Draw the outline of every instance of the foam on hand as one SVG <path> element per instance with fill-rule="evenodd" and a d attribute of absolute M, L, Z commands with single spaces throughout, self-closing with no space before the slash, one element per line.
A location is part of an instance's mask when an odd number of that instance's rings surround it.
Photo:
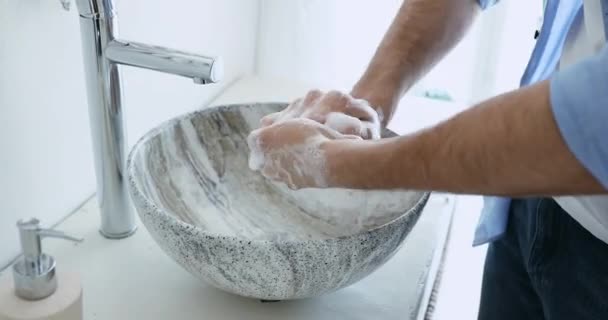
<path fill-rule="evenodd" d="M 249 169 L 256 171 L 262 171 L 268 164 L 273 170 L 262 173 L 270 180 L 281 180 L 286 183 L 276 184 L 277 188 L 284 189 L 285 194 L 289 196 L 306 214 L 303 218 L 310 219 L 309 223 L 321 229 L 344 234 L 354 234 L 383 223 L 386 216 L 393 216 L 401 210 L 400 202 L 386 202 L 386 192 L 373 191 L 353 190 L 346 192 L 332 192 L 326 188 L 328 184 L 327 179 L 326 156 L 320 146 L 323 140 L 316 137 L 310 138 L 298 144 L 287 145 L 280 148 L 265 152 L 260 144 L 259 133 L 256 129 L 250 134 L 247 141 L 250 149 L 249 162 Z M 379 139 L 379 128 L 368 126 L 358 118 L 339 112 L 332 112 L 327 115 L 324 125 L 343 134 L 361 135 L 366 134 L 372 139 Z M 308 188 L 290 192 L 288 188 L 302 178 L 314 180 L 314 184 L 322 188 Z M 281 235 L 286 239 L 291 239 L 291 235 Z"/>
<path fill-rule="evenodd" d="M 249 135 L 248 140 L 248 145 L 250 149 L 250 154 L 248 163 L 251 170 L 256 171 L 260 171 L 264 167 L 265 159 L 264 153 L 262 152 L 261 147 L 259 143 L 258 135 L 254 131 Z"/>
<path fill-rule="evenodd" d="M 325 123 L 328 127 L 344 134 L 351 134 L 360 135 L 362 132 L 362 125 L 361 120 L 349 115 L 339 112 L 332 112 L 327 115 Z"/>

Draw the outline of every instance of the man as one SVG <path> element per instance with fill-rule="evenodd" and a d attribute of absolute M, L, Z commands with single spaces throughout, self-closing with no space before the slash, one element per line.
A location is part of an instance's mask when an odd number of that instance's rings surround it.
<path fill-rule="evenodd" d="M 457 0 L 407 0 L 403 5 L 380 45 L 367 70 L 350 94 L 313 91 L 281 112 L 264 118 L 261 129 L 252 132 L 249 138 L 254 168 L 270 179 L 287 183 L 291 188 L 332 187 L 371 189 L 405 188 L 488 195 L 476 237 L 476 244 L 490 242 L 485 266 L 479 319 L 608 319 L 608 159 L 608 48 L 605 44 L 608 31 L 603 17 L 608 15 L 608 0 L 548 0 L 539 39 L 523 76 L 521 88 L 485 101 L 435 126 L 410 135 L 387 139 L 375 139 L 381 125 L 386 125 L 403 94 L 430 69 L 464 36 L 480 8 L 486 8 L 493 1 Z"/>

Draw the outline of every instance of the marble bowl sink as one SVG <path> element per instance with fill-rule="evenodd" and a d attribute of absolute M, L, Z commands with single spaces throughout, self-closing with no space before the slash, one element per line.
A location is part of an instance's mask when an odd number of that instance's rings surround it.
<path fill-rule="evenodd" d="M 420 215 L 429 195 L 425 192 L 401 191 L 366 191 L 339 189 L 312 189 L 293 191 L 283 185 L 269 181 L 247 167 L 249 151 L 246 139 L 250 131 L 257 127 L 261 116 L 283 109 L 287 104 L 270 104 L 234 105 L 214 107 L 181 116 L 164 123 L 147 133 L 135 146 L 129 156 L 128 173 L 130 193 L 142 222 L 164 252 L 190 273 L 217 288 L 242 296 L 266 300 L 280 300 L 304 298 L 321 295 L 343 288 L 364 278 L 389 260 L 401 246 Z"/>

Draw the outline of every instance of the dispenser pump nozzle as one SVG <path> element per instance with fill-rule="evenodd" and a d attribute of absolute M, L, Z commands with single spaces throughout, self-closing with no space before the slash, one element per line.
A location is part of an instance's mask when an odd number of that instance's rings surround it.
<path fill-rule="evenodd" d="M 23 255 L 13 266 L 13 271 L 16 295 L 27 300 L 36 300 L 43 299 L 54 293 L 57 287 L 57 280 L 55 276 L 55 262 L 54 258 L 42 252 L 41 241 L 42 237 L 50 237 L 64 239 L 77 242 L 83 241 L 83 239 L 70 236 L 62 232 L 50 229 L 45 229 L 40 227 L 40 222 L 37 218 L 32 218 L 27 220 L 19 220 L 17 223 Z"/>

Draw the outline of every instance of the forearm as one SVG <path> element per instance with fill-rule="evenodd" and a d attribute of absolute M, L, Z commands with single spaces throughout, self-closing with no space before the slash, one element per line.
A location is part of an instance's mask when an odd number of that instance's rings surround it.
<path fill-rule="evenodd" d="M 337 186 L 371 189 L 399 188 L 446 191 L 450 192 L 517 196 L 579 194 L 598 194 L 607 192 L 577 160 L 569 150 L 559 132 L 551 111 L 548 81 L 502 95 L 482 103 L 436 126 L 412 135 L 372 142 L 335 142 L 328 148 L 330 177 Z M 361 161 L 367 164 L 361 167 Z"/>
<path fill-rule="evenodd" d="M 385 124 L 389 121 L 399 100 L 406 91 L 439 61 L 451 49 L 459 42 L 469 28 L 478 10 L 478 6 L 476 0 L 406 0 L 394 20 L 377 50 L 365 73 L 354 87 L 351 95 L 368 100 L 372 106 L 379 108 L 384 116 L 383 120 Z"/>

